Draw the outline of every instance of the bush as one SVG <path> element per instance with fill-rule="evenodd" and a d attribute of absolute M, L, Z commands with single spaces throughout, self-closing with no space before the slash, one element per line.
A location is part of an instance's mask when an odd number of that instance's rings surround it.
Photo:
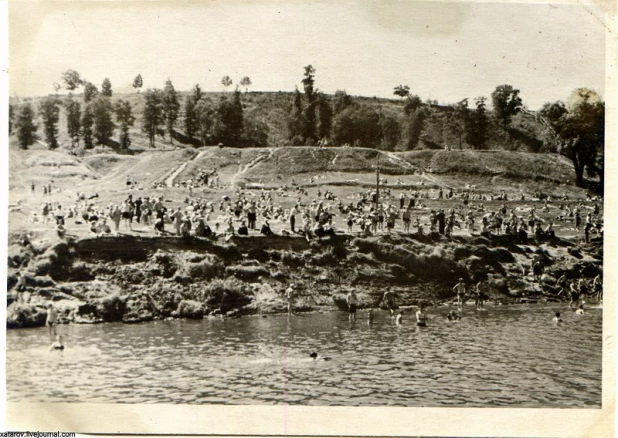
<path fill-rule="evenodd" d="M 114 294 L 103 298 L 99 300 L 97 307 L 97 313 L 100 318 L 107 322 L 122 321 L 123 317 L 126 307 L 126 300 L 118 295 Z"/>
<path fill-rule="evenodd" d="M 244 283 L 234 278 L 228 278 L 224 280 L 218 279 L 214 280 L 207 285 L 204 291 L 204 298 L 207 305 L 213 308 L 219 308 L 221 312 L 224 312 L 247 305 L 253 301 L 253 293 L 249 287 Z"/>
<path fill-rule="evenodd" d="M 253 266 L 235 265 L 226 267 L 225 271 L 227 275 L 233 275 L 238 278 L 246 281 L 255 280 L 261 277 L 266 277 L 270 276 L 270 272 L 265 268 L 261 266 Z"/>
<path fill-rule="evenodd" d="M 202 319 L 204 314 L 203 306 L 200 302 L 192 300 L 182 300 L 178 306 L 178 314 L 180 317 L 194 319 Z"/>

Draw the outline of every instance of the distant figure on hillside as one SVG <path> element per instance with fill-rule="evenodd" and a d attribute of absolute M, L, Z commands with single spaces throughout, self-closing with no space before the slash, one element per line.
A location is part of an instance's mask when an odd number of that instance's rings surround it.
<path fill-rule="evenodd" d="M 594 291 L 597 301 L 601 302 L 603 299 L 603 290 L 601 274 L 600 272 L 594 279 L 593 282 L 593 287 Z"/>
<path fill-rule="evenodd" d="M 534 278 L 537 282 L 540 282 L 544 271 L 544 267 L 542 263 L 540 263 L 542 262 L 537 260 L 533 265 L 532 269 Z"/>

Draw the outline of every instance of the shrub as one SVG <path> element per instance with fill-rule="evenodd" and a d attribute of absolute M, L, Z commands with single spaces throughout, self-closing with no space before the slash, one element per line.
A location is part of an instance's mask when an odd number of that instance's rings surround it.
<path fill-rule="evenodd" d="M 105 321 L 109 322 L 118 321 L 122 321 L 123 316 L 126 308 L 126 300 L 118 295 L 114 294 L 103 298 L 99 300 L 97 307 L 97 312 L 100 317 Z"/>
<path fill-rule="evenodd" d="M 205 302 L 209 307 L 218 308 L 224 313 L 232 309 L 241 307 L 250 303 L 253 299 L 253 293 L 249 287 L 244 283 L 234 278 L 228 278 L 224 280 L 218 279 L 214 280 L 207 285 L 204 291 L 204 296 Z"/>
<path fill-rule="evenodd" d="M 182 300 L 178 306 L 178 314 L 180 317 L 194 319 L 199 319 L 203 318 L 204 312 L 203 306 L 200 302 L 192 300 Z"/>
<path fill-rule="evenodd" d="M 226 267 L 225 272 L 229 275 L 233 275 L 238 278 L 246 281 L 258 279 L 260 277 L 265 277 L 270 276 L 270 272 L 265 268 L 261 266 L 253 266 L 235 265 Z"/>

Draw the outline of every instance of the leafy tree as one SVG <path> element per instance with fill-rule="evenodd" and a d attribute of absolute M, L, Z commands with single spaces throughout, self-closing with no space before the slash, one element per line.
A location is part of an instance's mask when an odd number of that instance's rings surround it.
<path fill-rule="evenodd" d="M 65 109 L 66 113 L 67 123 L 67 131 L 71 139 L 72 146 L 79 145 L 79 139 L 81 128 L 81 106 L 79 102 L 73 99 L 71 95 L 69 95 L 64 104 Z"/>
<path fill-rule="evenodd" d="M 398 96 L 402 98 L 409 96 L 410 92 L 410 90 L 409 86 L 405 85 L 399 85 L 395 87 L 394 88 L 393 94 Z"/>
<path fill-rule="evenodd" d="M 510 85 L 500 85 L 492 92 L 491 96 L 495 117 L 502 122 L 505 129 L 510 122 L 511 117 L 519 112 L 522 107 L 522 101 L 519 95 L 519 90 L 515 89 Z"/>
<path fill-rule="evenodd" d="M 385 114 L 381 114 L 380 118 L 381 140 L 381 145 L 383 149 L 388 150 L 393 150 L 399 141 L 401 132 L 400 126 L 400 122 L 394 117 L 390 115 Z"/>
<path fill-rule="evenodd" d="M 293 145 L 300 145 L 304 144 L 304 140 L 305 122 L 302 106 L 302 95 L 296 87 L 294 94 L 292 105 L 292 109 L 287 119 L 288 137 L 291 141 Z"/>
<path fill-rule="evenodd" d="M 26 149 L 35 142 L 39 138 L 36 132 L 38 127 L 34 122 L 35 113 L 30 103 L 27 102 L 20 106 L 15 125 L 18 142 L 21 149 Z"/>
<path fill-rule="evenodd" d="M 303 135 L 306 141 L 313 143 L 316 139 L 316 98 L 317 90 L 314 89 L 315 79 L 315 70 L 312 65 L 304 66 L 305 71 L 303 80 L 302 81 L 307 103 L 304 112 L 304 130 Z"/>
<path fill-rule="evenodd" d="M 78 72 L 74 70 L 68 70 L 62 74 L 62 80 L 64 83 L 67 90 L 72 91 L 78 88 L 84 84 L 84 80 L 83 80 Z"/>
<path fill-rule="evenodd" d="M 549 124 L 559 143 L 558 152 L 572 160 L 576 177 L 576 185 L 584 187 L 584 172 L 587 168 L 590 174 L 598 174 L 602 184 L 604 175 L 603 165 L 604 157 L 603 153 L 605 124 L 605 106 L 604 102 L 586 98 L 571 106 L 571 111 L 567 110 L 562 102 L 557 102 L 550 104 L 545 104 L 539 113 Z"/>
<path fill-rule="evenodd" d="M 331 106 L 326 97 L 321 93 L 317 96 L 317 119 L 318 123 L 317 128 L 317 135 L 319 139 L 330 138 L 332 123 L 333 111 Z"/>
<path fill-rule="evenodd" d="M 163 92 L 163 108 L 166 124 L 170 139 L 170 143 L 173 144 L 173 129 L 176 121 L 179 115 L 180 105 L 177 92 L 175 90 L 171 80 L 167 79 Z"/>
<path fill-rule="evenodd" d="M 45 137 L 50 149 L 56 149 L 58 146 L 57 136 L 58 130 L 58 125 L 60 110 L 60 100 L 54 96 L 50 96 L 41 100 L 39 107 L 39 113 L 42 119 Z"/>
<path fill-rule="evenodd" d="M 164 99 L 162 90 L 156 89 L 149 89 L 144 94 L 144 105 L 142 117 L 142 131 L 148 135 L 151 148 L 155 146 L 155 138 L 161 127 L 166 121 L 163 101 Z"/>
<path fill-rule="evenodd" d="M 217 116 L 215 126 L 215 135 L 219 141 L 229 145 L 240 145 L 243 128 L 243 109 L 240 94 L 240 92 L 237 88 L 232 99 L 222 98 L 217 109 Z"/>
<path fill-rule="evenodd" d="M 230 77 L 231 76 L 226 75 L 224 77 L 223 75 L 221 82 L 225 89 L 228 90 L 226 89 L 234 83 Z"/>
<path fill-rule="evenodd" d="M 268 145 L 268 137 L 269 129 L 267 124 L 261 120 L 251 116 L 243 118 L 243 136 L 242 143 L 247 146 L 260 147 L 264 147 Z"/>
<path fill-rule="evenodd" d="M 143 80 L 141 74 L 138 74 L 134 79 L 132 87 L 138 90 L 139 93 L 139 89 L 143 86 Z"/>
<path fill-rule="evenodd" d="M 112 88 L 110 80 L 107 78 L 105 78 L 102 83 L 101 88 L 101 94 L 102 96 L 111 97 L 112 95 Z"/>
<path fill-rule="evenodd" d="M 356 145 L 360 145 L 366 147 L 378 147 L 381 141 L 381 134 L 380 117 L 378 113 L 370 107 L 365 105 L 353 105 L 348 107 L 340 113 L 336 115 L 333 121 L 333 139 L 336 144 L 341 145 L 345 144 Z"/>
<path fill-rule="evenodd" d="M 116 120 L 119 124 L 120 129 L 121 133 L 120 138 L 120 143 L 121 147 L 127 149 L 131 144 L 129 136 L 129 128 L 134 125 L 135 119 L 132 113 L 132 109 L 131 104 L 127 101 L 122 100 L 118 100 L 115 105 L 115 110 Z"/>
<path fill-rule="evenodd" d="M 486 108 L 486 97 L 477 97 L 475 101 L 476 108 L 469 112 L 469 116 L 466 125 L 466 142 L 473 146 L 476 149 L 482 149 L 485 145 L 487 138 L 487 134 L 489 123 Z"/>
<path fill-rule="evenodd" d="M 336 90 L 334 97 L 334 115 L 338 114 L 348 107 L 353 104 L 352 96 L 349 96 L 345 90 Z"/>
<path fill-rule="evenodd" d="M 466 122 L 468 118 L 468 99 L 466 98 L 454 105 L 453 110 L 447 114 L 445 128 L 458 139 L 459 149 L 462 149 L 462 140 L 466 130 Z"/>
<path fill-rule="evenodd" d="M 408 150 L 415 149 L 418 145 L 422 131 L 423 131 L 426 114 L 422 108 L 419 107 L 414 110 L 410 111 L 407 117 L 407 121 L 408 137 L 407 146 Z"/>
<path fill-rule="evenodd" d="M 94 147 L 93 140 L 94 115 L 93 110 L 93 103 L 85 104 L 84 109 L 81 120 L 82 130 L 82 135 L 84 143 L 84 146 L 86 149 L 90 149 Z"/>
<path fill-rule="evenodd" d="M 251 79 L 247 76 L 246 76 L 241 79 L 240 84 L 241 86 L 245 87 L 245 91 L 248 92 L 248 87 L 252 85 Z"/>
<path fill-rule="evenodd" d="M 113 135 L 115 125 L 112 119 L 114 108 L 109 97 L 101 95 L 95 98 L 92 102 L 92 110 L 94 118 L 94 135 L 99 144 L 106 144 Z"/>
<path fill-rule="evenodd" d="M 186 97 L 185 101 L 184 110 L 185 115 L 184 122 L 185 134 L 189 137 L 194 137 L 198 130 L 199 129 L 198 116 L 196 109 L 197 103 L 202 99 L 203 95 L 202 91 L 198 84 L 196 84 L 191 95 Z"/>
<path fill-rule="evenodd" d="M 216 110 L 212 103 L 209 99 L 200 99 L 195 106 L 196 118 L 200 139 L 203 145 L 207 144 L 211 137 L 213 128 L 215 123 L 216 114 Z"/>
<path fill-rule="evenodd" d="M 404 113 L 409 116 L 410 115 L 414 112 L 421 107 L 422 103 L 421 98 L 417 95 L 409 95 L 404 105 Z"/>
<path fill-rule="evenodd" d="M 93 100 L 97 96 L 99 92 L 97 87 L 93 84 L 87 81 L 84 85 L 84 101 L 87 103 Z"/>
<path fill-rule="evenodd" d="M 8 125 L 9 129 L 9 135 L 11 135 L 13 131 L 13 121 L 15 109 L 13 105 L 9 103 Z"/>

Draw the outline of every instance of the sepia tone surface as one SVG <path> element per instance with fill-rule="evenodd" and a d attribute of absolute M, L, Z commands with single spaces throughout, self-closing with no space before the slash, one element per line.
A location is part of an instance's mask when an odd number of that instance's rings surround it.
<path fill-rule="evenodd" d="M 250 75 L 257 89 L 265 91 L 291 91 L 299 81 L 301 67 L 310 62 L 318 67 L 318 82 L 327 94 L 345 88 L 352 95 L 390 97 L 394 84 L 412 82 L 415 94 L 442 102 L 456 101 L 466 96 L 489 95 L 497 83 L 513 83 L 528 94 L 526 105 L 536 111 L 547 101 L 566 98 L 576 86 L 595 88 L 607 102 L 609 120 L 615 120 L 615 83 L 606 79 L 612 75 L 615 40 L 607 36 L 607 46 L 600 45 L 610 21 L 600 15 L 607 5 L 474 4 L 457 2 L 445 10 L 443 3 L 428 3 L 411 12 L 407 3 L 393 2 L 391 10 L 362 3 L 333 5 L 325 2 L 292 6 L 278 2 L 265 2 L 256 6 L 250 19 L 247 3 L 217 4 L 145 4 L 125 5 L 83 2 L 32 4 L 15 3 L 11 6 L 10 97 L 40 96 L 52 93 L 61 72 L 74 67 L 86 77 L 110 76 L 116 93 L 132 92 L 130 81 L 137 70 L 153 78 L 143 89 L 160 85 L 170 76 L 179 90 L 188 90 L 198 81 L 207 91 L 220 91 L 219 79 L 223 74 Z M 102 406 L 72 403 L 27 403 L 10 401 L 7 413 L 7 426 L 18 430 L 40 428 L 108 433 L 123 432 L 245 434 L 459 435 L 609 436 L 613 421 L 615 359 L 614 316 L 615 299 L 608 292 L 603 311 L 603 389 L 601 410 L 597 389 L 593 409 L 564 411 L 538 409 L 553 406 L 545 400 L 531 409 L 493 409 L 469 402 L 470 409 L 397 407 L 363 408 L 280 406 L 273 407 L 253 406 L 172 406 L 117 404 L 104 407 L 121 419 L 120 426 L 101 422 L 96 413 Z M 531 36 L 530 18 L 534 16 L 573 30 L 564 34 L 555 34 L 540 44 Z M 529 37 L 516 38 L 507 31 L 504 39 L 513 45 L 483 44 L 487 34 L 501 34 L 500 16 L 517 16 L 513 27 Z M 106 48 L 93 57 L 93 49 L 101 38 L 101 29 L 132 29 L 130 39 L 125 31 L 110 32 Z M 199 18 L 209 18 L 215 38 L 202 38 Z M 513 75 L 506 75 L 496 60 L 512 57 Z M 430 60 L 433 44 L 445 48 L 440 62 L 432 64 Z M 396 377 L 376 404 L 387 406 L 388 392 L 397 390 Z M 214 64 L 194 59 L 191 42 L 197 42 L 199 53 Z M 161 422 L 162 414 L 174 413 L 184 421 Z M 273 24 L 272 17 L 282 12 L 290 14 L 281 23 Z M 611 212 L 613 195 L 607 194 L 604 210 Z M 562 53 L 573 49 L 578 56 L 565 61 Z M 607 149 L 606 169 L 612 171 L 612 153 Z M 304 28 L 312 38 L 292 36 Z M 606 285 L 614 285 L 611 272 L 605 272 Z M 616 126 L 612 126 L 606 145 L 611 145 Z M 15 202 L 21 193 L 12 190 L 9 202 Z M 364 27 L 349 27 L 359 16 Z M 553 9 L 570 11 L 563 15 L 551 16 Z M 456 45 L 441 45 L 456 35 Z M 351 399 L 333 405 L 352 406 Z M 436 406 L 423 402 L 407 406 Z M 256 33 L 254 38 L 231 38 Z M 609 264 L 615 256 L 606 249 Z M 326 22 L 318 18 L 327 16 L 336 21 Z M 588 26 L 573 25 L 585 19 Z M 538 33 L 546 31 L 537 21 Z M 605 68 L 598 62 L 608 57 Z M 439 21 L 433 17 L 445 11 Z M 13 221 L 8 228 L 21 225 Z M 255 23 L 270 23 L 256 28 Z M 521 68 L 526 54 L 526 69 Z M 571 405 L 565 400 L 560 407 Z M 270 50 L 278 42 L 278 50 Z"/>

